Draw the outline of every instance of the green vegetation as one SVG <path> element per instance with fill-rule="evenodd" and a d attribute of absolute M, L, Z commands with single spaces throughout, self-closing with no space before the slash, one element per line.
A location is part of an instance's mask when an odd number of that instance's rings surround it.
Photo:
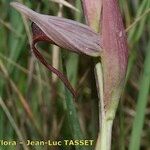
<path fill-rule="evenodd" d="M 53 80 L 52 75 L 45 67 L 37 61 L 30 50 L 31 35 L 30 26 L 31 22 L 29 22 L 14 9 L 9 6 L 10 0 L 1 0 L 0 3 L 0 150 L 7 150 L 12 149 L 12 146 L 4 146 L 2 140 L 12 140 L 25 142 L 27 140 L 48 140 L 85 139 L 94 140 L 94 146 L 75 146 L 76 150 L 93 150 L 98 134 L 98 99 L 94 74 L 94 62 L 90 57 L 78 55 L 59 48 L 57 55 L 57 59 L 53 58 L 55 49 L 52 45 L 40 43 L 41 52 L 49 62 L 59 63 L 59 68 L 67 77 L 78 93 L 78 101 L 74 101 L 69 91 L 64 86 L 59 79 Z M 127 1 L 123 0 L 119 0 L 128 37 L 128 42 L 130 53 L 129 58 L 128 71 L 126 81 L 126 86 L 118 108 L 117 115 L 114 123 L 112 137 L 112 150 L 123 150 L 127 149 L 131 150 L 148 149 L 150 146 L 149 138 L 150 134 L 150 123 L 149 119 L 150 115 L 150 66 L 150 0 L 133 0 Z M 36 1 L 30 0 L 18 0 L 34 10 L 45 14 L 56 15 L 61 15 L 65 17 L 85 23 L 80 0 L 67 0 L 72 6 L 68 5 L 61 8 L 61 5 L 53 0 L 42 0 Z M 40 150 L 52 149 L 48 146 L 28 146 L 25 144 L 20 144 L 13 149 L 21 149 L 30 150 L 35 149 Z M 74 146 L 66 146 L 62 145 L 59 149 L 68 150 L 73 150 Z"/>

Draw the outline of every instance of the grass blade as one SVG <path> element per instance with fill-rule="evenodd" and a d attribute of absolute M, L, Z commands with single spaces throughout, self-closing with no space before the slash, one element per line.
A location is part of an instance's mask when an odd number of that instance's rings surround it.
<path fill-rule="evenodd" d="M 143 128 L 145 114 L 147 102 L 148 101 L 148 97 L 150 85 L 150 60 L 149 62 L 150 58 L 150 42 L 147 48 L 147 54 L 145 60 L 144 66 L 144 70 L 141 80 L 140 84 L 140 88 L 138 98 L 136 111 L 136 115 L 133 123 L 133 127 L 131 137 L 129 148 L 129 150 L 139 150 L 140 148 L 140 141 L 142 132 L 142 128 Z"/>
<path fill-rule="evenodd" d="M 17 135 L 20 141 L 23 142 L 23 146 L 24 150 L 28 150 L 28 148 L 25 143 L 25 141 L 21 133 L 21 132 L 18 127 L 10 113 L 7 107 L 3 101 L 1 97 L 0 98 L 0 104 L 3 110 L 7 116 L 9 120 Z"/>
<path fill-rule="evenodd" d="M 65 94 L 66 102 L 67 114 L 69 123 L 70 129 L 73 139 L 84 139 L 84 137 L 82 133 L 78 118 L 77 112 L 75 106 L 74 100 L 71 93 L 70 94 L 70 90 L 69 92 L 68 90 L 65 86 Z M 62 58 L 62 65 L 64 72 L 64 74 L 67 74 L 65 64 L 64 58 Z M 76 150 L 84 150 L 84 147 L 78 146 L 76 146 Z"/>

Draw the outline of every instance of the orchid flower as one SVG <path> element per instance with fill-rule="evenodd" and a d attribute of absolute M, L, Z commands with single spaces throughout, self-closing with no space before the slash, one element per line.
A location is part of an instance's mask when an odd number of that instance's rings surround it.
<path fill-rule="evenodd" d="M 75 91 L 70 84 L 70 83 L 66 77 L 60 72 L 54 68 L 49 64 L 47 62 L 40 52 L 38 50 L 36 44 L 40 41 L 46 41 L 52 44 L 54 44 L 62 48 L 72 51 L 72 52 L 81 53 L 91 56 L 96 57 L 100 56 L 100 54 L 102 47 L 100 43 L 100 39 L 99 34 L 95 32 L 88 26 L 75 21 L 59 17 L 45 15 L 37 13 L 34 11 L 21 4 L 16 2 L 12 2 L 11 5 L 33 22 L 32 26 L 33 38 L 32 45 L 32 49 L 34 54 L 43 65 L 58 76 L 63 82 L 68 89 L 70 90 L 74 97 L 76 97 L 76 93 Z"/>
<path fill-rule="evenodd" d="M 88 55 L 94 57 L 99 57 L 99 61 L 102 66 L 102 78 L 103 82 L 102 91 L 103 91 L 102 96 L 100 100 L 101 108 L 101 130 L 102 130 L 99 138 L 97 139 L 99 143 L 95 150 L 110 150 L 111 141 L 111 135 L 112 125 L 119 100 L 124 86 L 124 82 L 126 74 L 127 65 L 128 59 L 128 50 L 126 36 L 120 11 L 118 5 L 117 0 L 82 0 L 84 12 L 87 24 L 85 25 L 75 21 L 63 18 L 51 16 L 40 14 L 30 9 L 23 5 L 16 2 L 11 3 L 11 5 L 33 22 L 32 27 L 33 36 L 32 47 L 33 52 L 38 59 L 44 65 L 51 71 L 59 77 L 72 93 L 76 97 L 76 93 L 70 84 L 67 78 L 60 72 L 54 68 L 49 64 L 47 62 L 42 55 L 38 50 L 36 44 L 40 41 L 46 41 L 50 43 L 74 52 Z M 100 33 L 96 33 L 97 30 Z"/>

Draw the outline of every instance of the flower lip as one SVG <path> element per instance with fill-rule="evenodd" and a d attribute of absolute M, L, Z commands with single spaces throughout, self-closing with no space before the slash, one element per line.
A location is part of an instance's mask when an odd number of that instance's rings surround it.
<path fill-rule="evenodd" d="M 57 75 L 62 81 L 65 85 L 70 91 L 76 100 L 77 96 L 77 93 L 72 86 L 66 76 L 65 76 L 59 71 L 49 64 L 48 64 L 46 60 L 43 56 L 39 51 L 37 48 L 36 44 L 40 41 L 52 42 L 50 43 L 54 42 L 50 40 L 35 23 L 32 23 L 32 29 L 33 37 L 32 46 L 32 50 L 37 59 L 50 71 L 51 71 Z"/>

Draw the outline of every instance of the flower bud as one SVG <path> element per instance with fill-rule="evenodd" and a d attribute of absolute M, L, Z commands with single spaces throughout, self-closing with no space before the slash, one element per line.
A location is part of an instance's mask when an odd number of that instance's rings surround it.
<path fill-rule="evenodd" d="M 103 50 L 101 55 L 103 68 L 104 80 L 104 102 L 106 107 L 109 107 L 110 102 L 112 99 L 114 93 L 122 88 L 124 83 L 126 73 L 128 58 L 128 50 L 126 36 L 122 19 L 121 13 L 118 6 L 117 1 L 118 0 L 103 0 L 102 22 L 102 36 Z"/>

